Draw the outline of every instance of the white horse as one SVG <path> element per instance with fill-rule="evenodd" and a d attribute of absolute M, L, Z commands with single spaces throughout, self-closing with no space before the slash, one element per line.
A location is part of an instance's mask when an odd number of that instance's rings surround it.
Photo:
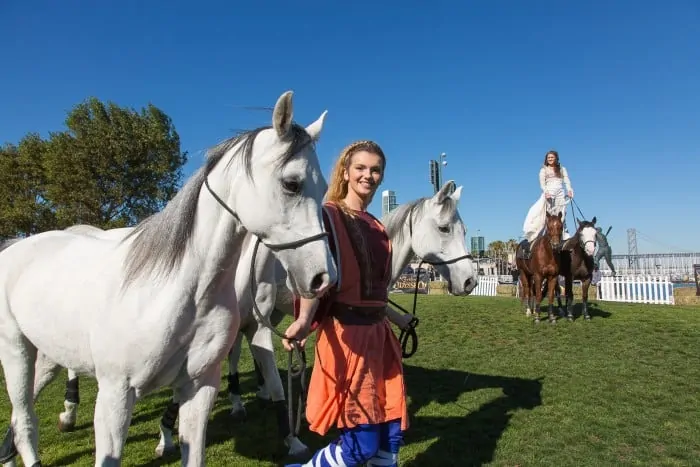
<path fill-rule="evenodd" d="M 325 113 L 306 129 L 292 122 L 292 92 L 281 95 L 273 110 L 272 127 L 256 129 L 225 141 L 211 150 L 205 163 L 165 207 L 118 241 L 65 231 L 44 232 L 13 243 L 0 254 L 0 355 L 12 408 L 11 439 L 26 466 L 39 466 L 37 417 L 34 408 L 34 399 L 62 366 L 95 377 L 99 383 L 94 418 L 96 448 L 95 465 L 119 465 L 135 401 L 161 387 L 172 386 L 179 402 L 179 438 L 183 465 L 204 466 L 207 421 L 220 384 L 220 365 L 235 340 L 240 321 L 236 292 L 232 285 L 247 231 L 271 248 L 290 275 L 289 285 L 301 296 L 313 297 L 323 293 L 337 280 L 337 271 L 322 224 L 320 204 L 325 186 L 314 147 L 322 129 Z"/>
<path fill-rule="evenodd" d="M 450 292 L 455 295 L 468 295 L 479 283 L 466 242 L 466 229 L 457 208 L 462 190 L 461 186 L 454 190 L 454 181 L 449 181 L 432 197 L 418 199 L 400 206 L 382 219 L 393 246 L 391 288 L 415 254 L 429 264 L 434 264 L 439 273 L 447 279 Z M 276 412 L 278 423 L 278 433 L 289 450 L 291 456 L 304 456 L 309 449 L 298 437 L 297 431 L 290 422 L 293 418 L 289 412 L 282 382 L 277 365 L 272 338 L 273 330 L 270 326 L 276 327 L 285 313 L 293 316 L 293 293 L 286 285 L 286 272 L 268 249 L 261 246 L 257 256 L 258 267 L 256 276 L 257 292 L 255 299 L 262 316 L 252 312 L 253 305 L 249 293 L 240 297 L 241 319 L 240 333 L 229 356 L 228 391 L 233 406 L 231 413 L 235 418 L 245 418 L 246 411 L 241 399 L 238 383 L 238 365 L 241 349 L 241 334 L 245 333 L 255 362 L 259 365 L 264 385 L 260 387 L 257 396 L 262 399 L 271 399 Z M 174 450 L 172 431 L 177 414 L 177 402 L 172 401 L 167 408 L 161 421 L 160 442 L 155 450 L 160 454 Z"/>
<path fill-rule="evenodd" d="M 260 375 L 258 398 L 272 401 L 277 413 L 278 431 L 291 456 L 302 456 L 308 453 L 308 447 L 299 439 L 297 431 L 290 424 L 290 415 L 275 357 L 272 335 L 273 331 L 268 325 L 277 326 L 284 314 L 293 314 L 293 296 L 286 282 L 287 274 L 270 249 L 260 245 L 255 260 L 256 303 L 261 315 L 252 312 L 253 298 L 250 293 L 251 287 L 250 265 L 254 248 L 254 238 L 250 236 L 241 256 L 235 282 L 241 318 L 240 331 L 229 356 L 228 392 L 233 406 L 231 413 L 235 418 L 244 418 L 247 412 L 241 400 L 238 382 L 238 364 L 240 357 L 242 333 L 246 336 L 258 370 L 266 376 Z M 419 199 L 398 207 L 383 219 L 395 252 L 392 258 L 392 286 L 415 254 L 433 264 L 444 278 L 448 279 L 450 292 L 456 295 L 469 294 L 479 283 L 466 244 L 466 230 L 457 208 L 462 186 L 451 192 L 455 184 L 449 180 L 434 197 Z M 79 400 L 77 375 L 69 368 L 66 386 L 65 409 L 59 416 L 59 428 L 63 431 L 70 431 L 75 425 Z M 159 457 L 176 451 L 172 433 L 180 405 L 174 400 L 168 404 L 160 423 L 160 439 L 155 451 Z M 74 226 L 73 230 L 92 235 L 114 235 L 112 231 L 106 231 L 90 226 Z"/>

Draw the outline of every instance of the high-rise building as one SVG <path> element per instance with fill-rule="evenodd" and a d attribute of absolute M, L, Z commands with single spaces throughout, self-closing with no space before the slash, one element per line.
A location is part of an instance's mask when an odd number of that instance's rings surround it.
<path fill-rule="evenodd" d="M 478 257 L 484 256 L 485 252 L 485 238 L 482 236 L 475 237 L 471 237 L 471 251 L 473 256 L 480 256 Z"/>
<path fill-rule="evenodd" d="M 382 193 L 382 217 L 387 215 L 390 212 L 394 210 L 398 206 L 396 200 L 396 193 L 392 190 L 384 190 Z"/>

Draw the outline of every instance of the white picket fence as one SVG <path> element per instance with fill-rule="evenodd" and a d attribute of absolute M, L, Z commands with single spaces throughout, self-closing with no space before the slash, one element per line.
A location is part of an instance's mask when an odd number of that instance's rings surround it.
<path fill-rule="evenodd" d="M 478 276 L 478 284 L 476 288 L 472 291 L 471 296 L 497 296 L 498 276 L 485 276 Z"/>
<path fill-rule="evenodd" d="M 603 301 L 611 301 L 633 303 L 666 304 L 671 305 L 675 305 L 673 290 L 673 285 L 668 276 L 658 276 L 644 275 L 636 276 L 626 275 L 624 276 L 610 276 L 602 277 L 597 287 L 597 299 Z"/>

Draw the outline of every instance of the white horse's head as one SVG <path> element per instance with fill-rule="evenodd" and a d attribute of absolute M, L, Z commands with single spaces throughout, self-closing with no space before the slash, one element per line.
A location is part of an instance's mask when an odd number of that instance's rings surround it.
<path fill-rule="evenodd" d="M 578 240 L 586 255 L 593 257 L 597 243 L 596 216 L 590 221 L 578 221 Z"/>
<path fill-rule="evenodd" d="M 321 205 L 327 184 L 321 173 L 315 147 L 323 126 L 326 112 L 306 129 L 292 122 L 292 92 L 286 92 L 278 100 L 274 109 L 271 127 L 259 128 L 225 140 L 209 151 L 205 165 L 197 171 L 162 211 L 143 221 L 125 237 L 125 241 L 133 240 L 127 256 L 125 284 L 132 283 L 140 273 L 170 273 L 180 264 L 187 253 L 194 253 L 199 261 L 204 260 L 210 269 L 223 272 L 239 257 L 241 245 L 232 238 L 244 231 L 255 235 L 272 251 L 293 278 L 294 292 L 302 297 L 314 297 L 322 293 L 337 281 L 337 271 L 322 223 Z"/>
<path fill-rule="evenodd" d="M 428 263 L 432 263 L 442 277 L 447 279 L 450 293 L 457 295 L 468 295 L 478 284 L 478 280 L 466 241 L 466 229 L 457 208 L 463 186 L 456 187 L 454 181 L 448 181 L 434 196 L 423 203 L 413 226 L 412 245 L 413 251 Z"/>
<path fill-rule="evenodd" d="M 306 128 L 293 123 L 292 91 L 284 93 L 278 100 L 273 111 L 272 126 L 254 131 L 249 139 L 242 142 L 241 155 L 234 162 L 238 170 L 247 175 L 238 177 L 228 191 L 229 196 L 226 202 L 236 214 L 247 231 L 254 234 L 271 249 L 290 275 L 294 292 L 305 297 L 311 297 L 323 292 L 337 280 L 337 270 L 330 251 L 327 236 L 322 225 L 321 206 L 327 185 L 321 171 L 315 147 L 321 133 L 326 115 L 325 110 L 318 119 Z"/>

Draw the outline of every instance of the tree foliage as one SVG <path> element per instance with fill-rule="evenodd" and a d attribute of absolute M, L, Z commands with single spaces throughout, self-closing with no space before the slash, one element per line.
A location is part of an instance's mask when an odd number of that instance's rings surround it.
<path fill-rule="evenodd" d="M 17 145 L 5 145 L 0 152 L 0 237 L 22 236 L 81 223 L 107 228 L 130 226 L 159 210 L 175 195 L 182 177 L 182 168 L 188 157 L 181 151 L 179 137 L 170 118 L 158 108 L 150 104 L 139 112 L 91 98 L 74 107 L 66 116 L 66 131 L 52 132 L 45 141 L 38 134 L 29 134 Z"/>

